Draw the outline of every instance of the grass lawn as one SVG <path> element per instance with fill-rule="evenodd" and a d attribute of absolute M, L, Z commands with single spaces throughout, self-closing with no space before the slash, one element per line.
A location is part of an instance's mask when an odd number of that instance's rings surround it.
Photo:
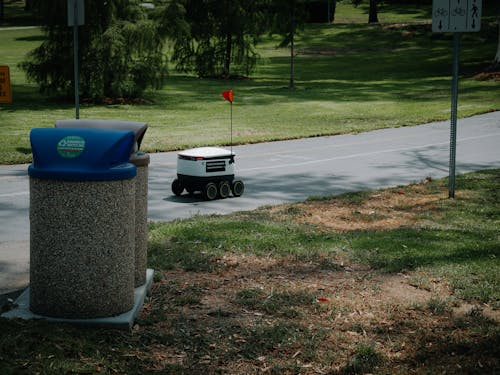
<path fill-rule="evenodd" d="M 118 373 L 137 374 L 157 373 L 178 374 L 251 374 L 464 373 L 495 374 L 500 367 L 500 199 L 499 195 L 500 169 L 456 176 L 461 188 L 453 200 L 447 199 L 448 180 L 427 180 L 408 186 L 322 198 L 222 216 L 202 216 L 166 223 L 150 223 L 148 265 L 156 270 L 153 290 L 131 332 L 48 324 L 42 321 L 0 320 L 0 374 Z M 297 44 L 297 90 L 288 90 L 288 50 L 276 49 L 277 40 L 267 36 L 258 48 L 263 58 L 251 80 L 234 81 L 205 80 L 173 73 L 163 90 L 147 93 L 147 105 L 83 105 L 82 118 L 114 118 L 146 121 L 151 124 L 142 146 L 149 152 L 203 145 L 228 143 L 229 109 L 219 94 L 231 86 L 235 91 L 234 117 L 235 139 L 239 143 L 363 131 L 384 127 L 405 126 L 449 118 L 451 55 L 451 37 L 430 34 L 426 9 L 384 7 L 380 18 L 383 25 L 365 26 L 366 8 L 339 4 L 335 25 L 307 25 Z M 24 54 L 41 41 L 39 29 L 0 30 L 0 64 L 11 65 L 14 96 L 13 105 L 0 104 L 0 164 L 30 161 L 29 130 L 33 127 L 51 127 L 56 119 L 73 117 L 72 104 L 41 97 L 16 66 Z M 459 117 L 500 109 L 499 81 L 477 79 L 471 74 L 480 71 L 493 57 L 496 44 L 494 25 L 486 19 L 482 33 L 463 35 Z"/>
<path fill-rule="evenodd" d="M 0 374 L 119 373 L 141 374 L 150 373 L 193 374 L 198 373 L 269 374 L 408 374 L 467 373 L 494 374 L 500 366 L 500 249 L 499 245 L 500 203 L 498 187 L 500 170 L 489 170 L 456 177 L 462 188 L 454 200 L 447 199 L 447 180 L 437 180 L 382 190 L 361 192 L 221 216 L 203 216 L 167 223 L 152 223 L 149 232 L 149 266 L 156 270 L 152 293 L 131 332 L 74 327 L 37 321 L 0 320 Z"/>
<path fill-rule="evenodd" d="M 172 65 L 170 78 L 162 90 L 146 93 L 147 105 L 97 105 L 83 104 L 80 113 L 81 118 L 96 118 L 147 121 L 150 126 L 143 143 L 144 150 L 150 152 L 171 150 L 200 145 L 223 145 L 229 142 L 229 108 L 220 95 L 223 90 L 233 88 L 235 92 L 233 115 L 235 143 L 243 143 L 366 131 L 380 128 L 412 125 L 449 118 L 452 43 L 450 35 L 437 35 L 430 32 L 429 9 L 424 7 L 383 7 L 380 15 L 381 25 L 366 26 L 366 8 L 339 4 L 334 25 L 320 24 L 308 25 L 298 37 L 296 63 L 296 90 L 288 90 L 288 50 L 275 48 L 279 40 L 265 35 L 258 47 L 262 59 L 250 80 L 228 81 L 202 79 L 175 73 Z M 24 55 L 42 41 L 39 29 L 0 30 L 0 63 L 11 66 L 14 104 L 0 104 L 0 163 L 18 163 L 30 161 L 29 130 L 34 127 L 52 127 L 55 120 L 74 117 L 73 103 L 40 97 L 34 84 L 28 83 L 17 65 Z M 499 81 L 479 80 L 472 76 L 489 64 L 495 54 L 496 36 L 494 18 L 485 17 L 482 32 L 462 35 L 459 117 L 500 109 Z"/>

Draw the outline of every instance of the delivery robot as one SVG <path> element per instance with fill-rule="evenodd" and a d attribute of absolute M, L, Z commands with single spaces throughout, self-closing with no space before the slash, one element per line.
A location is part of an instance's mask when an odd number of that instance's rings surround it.
<path fill-rule="evenodd" d="M 215 147 L 199 147 L 182 151 L 178 153 L 177 164 L 177 177 L 172 183 L 171 188 L 173 193 L 177 196 L 181 196 L 185 189 L 190 194 L 200 191 L 205 200 L 213 200 L 219 198 L 223 199 L 229 197 L 232 192 L 233 197 L 238 197 L 242 195 L 244 191 L 244 185 L 243 181 L 236 179 L 234 174 L 235 154 L 227 149 Z"/>

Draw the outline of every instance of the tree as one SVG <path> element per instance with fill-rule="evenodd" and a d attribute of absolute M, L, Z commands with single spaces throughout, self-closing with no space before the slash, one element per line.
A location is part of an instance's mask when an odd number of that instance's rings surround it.
<path fill-rule="evenodd" d="M 307 14 L 306 10 L 307 0 L 272 0 L 269 14 L 271 15 L 271 33 L 279 34 L 282 38 L 282 40 L 278 47 L 286 47 L 290 46 L 290 73 L 289 88 L 292 89 L 295 87 L 294 67 L 295 47 L 294 49 L 296 32 L 305 24 L 307 18 Z"/>
<path fill-rule="evenodd" d="M 194 71 L 200 76 L 230 77 L 235 72 L 248 75 L 256 63 L 258 56 L 254 49 L 259 36 L 263 30 L 263 13 L 262 0 L 249 1 L 245 0 L 172 0 L 166 7 L 161 19 L 162 29 L 174 42 L 174 50 L 172 58 L 176 63 L 177 70 L 186 72 Z"/>
<path fill-rule="evenodd" d="M 497 29 L 498 39 L 496 55 L 494 59 L 492 68 L 496 69 L 497 68 L 500 66 L 500 13 L 497 17 Z"/>
<path fill-rule="evenodd" d="M 33 4 L 34 0 L 25 0 L 25 5 L 24 10 L 27 11 L 31 11 L 33 7 Z"/>
<path fill-rule="evenodd" d="M 378 7 L 377 0 L 369 0 L 369 15 L 368 22 L 369 24 L 373 23 L 377 23 L 379 22 L 378 17 Z M 356 7 L 361 4 L 364 0 L 351 0 L 352 4 Z"/>
<path fill-rule="evenodd" d="M 378 13 L 377 0 L 370 0 L 369 13 L 369 17 L 368 22 L 369 24 L 373 23 L 377 23 L 379 22 L 378 17 Z"/>
<path fill-rule="evenodd" d="M 156 24 L 148 17 L 145 9 L 141 7 L 139 1 L 109 0 L 105 2 L 96 0 L 85 0 L 85 25 L 80 26 L 79 39 L 80 92 L 82 97 L 97 100 L 107 97 L 139 97 L 147 87 L 159 88 L 163 83 L 166 72 L 166 65 L 163 53 L 163 39 L 159 35 Z M 42 92 L 48 94 L 62 94 L 70 98 L 74 90 L 73 81 L 73 29 L 67 26 L 67 0 L 34 0 L 32 4 L 33 9 L 44 23 L 45 40 L 40 46 L 29 53 L 28 59 L 21 64 L 29 79 L 38 83 Z"/>

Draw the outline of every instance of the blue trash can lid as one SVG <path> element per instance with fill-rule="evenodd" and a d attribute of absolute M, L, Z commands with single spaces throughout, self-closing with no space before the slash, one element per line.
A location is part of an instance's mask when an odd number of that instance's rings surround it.
<path fill-rule="evenodd" d="M 69 119 L 67 120 L 58 120 L 54 123 L 56 128 L 85 128 L 117 130 L 133 131 L 135 136 L 135 141 L 133 151 L 138 151 L 140 148 L 142 140 L 148 127 L 148 124 L 143 122 L 139 122 L 115 120 L 82 119 Z"/>
<path fill-rule="evenodd" d="M 30 138 L 33 157 L 33 162 L 28 169 L 29 176 L 37 178 L 74 181 L 89 181 L 118 180 L 131 178 L 136 175 L 136 167 L 129 163 L 130 153 L 134 143 L 134 133 L 130 131 L 85 129 L 43 128 L 34 128 L 30 134 Z"/>

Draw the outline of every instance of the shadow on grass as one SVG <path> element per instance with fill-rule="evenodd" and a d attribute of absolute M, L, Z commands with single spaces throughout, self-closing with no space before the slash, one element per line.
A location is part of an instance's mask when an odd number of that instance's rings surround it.
<path fill-rule="evenodd" d="M 461 230 L 401 229 L 396 231 L 382 232 L 371 232 L 363 231 L 350 233 L 350 244 L 359 259 L 370 264 L 373 268 L 392 273 L 429 266 L 437 267 L 441 265 L 460 264 L 466 264 L 472 262 L 485 262 L 500 257 L 500 249 L 495 237 L 496 230 L 484 230 L 479 233 Z"/>
<path fill-rule="evenodd" d="M 16 84 L 12 84 L 13 102 L 9 104 L 2 105 L 2 111 L 8 112 L 15 112 L 20 110 L 43 111 L 49 111 L 53 110 L 66 109 L 70 108 L 71 104 L 69 99 L 66 99 L 44 96 L 39 93 L 38 89 L 35 85 L 27 84 Z"/>
<path fill-rule="evenodd" d="M 17 147 L 16 150 L 17 151 L 22 154 L 29 155 L 30 155 L 32 151 L 31 148 L 25 147 Z"/>
<path fill-rule="evenodd" d="M 441 372 L 446 368 L 460 368 L 460 373 L 469 374 L 479 373 L 484 374 L 495 374 L 499 366 L 500 350 L 500 329 L 498 324 L 480 317 L 478 318 L 470 316 L 453 320 L 451 324 L 445 322 L 441 328 L 436 327 L 435 331 L 428 330 L 422 335 L 418 335 L 412 344 L 415 354 L 407 358 L 407 365 L 414 369 L 418 367 L 423 369 L 427 372 L 434 373 Z M 468 331 L 475 332 L 474 338 L 465 339 L 456 336 Z"/>
<path fill-rule="evenodd" d="M 14 40 L 19 41 L 24 41 L 31 42 L 40 41 L 40 42 L 45 40 L 46 38 L 42 35 L 37 35 L 35 36 L 19 37 Z"/>
<path fill-rule="evenodd" d="M 301 373 L 303 362 L 333 375 L 374 371 L 384 373 L 428 372 L 433 373 L 469 373 L 494 374 L 499 365 L 500 332 L 498 324 L 485 318 L 477 310 L 462 317 L 452 316 L 442 300 L 443 310 L 434 309 L 428 304 L 409 304 L 401 301 L 381 300 L 367 272 L 347 271 L 335 267 L 324 274 L 328 285 L 317 284 L 321 257 L 309 261 L 277 252 L 272 254 L 285 255 L 281 262 L 248 260 L 249 263 L 228 263 L 219 269 L 206 267 L 220 253 L 238 254 L 241 245 L 264 246 L 267 257 L 269 249 L 283 247 L 298 254 L 298 244 L 304 244 L 313 250 L 324 245 L 332 252 L 346 242 L 344 233 L 317 233 L 308 226 L 294 224 L 286 220 L 279 223 L 264 209 L 222 217 L 212 216 L 165 224 L 152 224 L 150 230 L 151 239 L 158 247 L 150 252 L 150 264 L 159 271 L 187 259 L 193 264 L 201 264 L 196 273 L 166 272 L 155 282 L 152 294 L 132 332 L 71 327 L 63 325 L 0 319 L 1 373 L 65 372 L 140 373 L 259 373 L 265 364 L 274 373 Z M 460 182 L 475 192 L 467 203 L 466 219 L 475 224 L 456 229 L 461 220 L 437 220 L 443 229 L 404 228 L 380 233 L 358 231 L 347 234 L 347 241 L 365 243 L 386 258 L 411 260 L 399 265 L 479 263 L 488 261 L 487 256 L 496 255 L 489 262 L 498 260 L 497 228 L 482 217 L 484 205 L 498 206 L 498 195 L 485 194 L 485 190 L 495 188 L 499 171 L 485 171 L 467 177 L 459 176 Z M 460 215 L 464 210 L 459 200 L 449 204 L 451 214 Z M 179 257 L 164 264 L 158 262 L 158 251 Z M 316 304 L 317 297 L 331 292 L 331 303 Z M 471 271 L 460 276 L 469 283 L 475 275 Z M 361 199 L 369 199 L 362 192 Z"/>
<path fill-rule="evenodd" d="M 435 100 L 437 91 L 449 96 L 449 80 L 452 49 L 451 40 L 434 37 L 424 25 L 410 36 L 402 36 L 401 30 L 387 30 L 380 27 L 363 25 L 335 26 L 335 33 L 324 33 L 329 30 L 323 25 L 311 25 L 307 32 L 302 35 L 297 43 L 299 51 L 301 45 L 311 48 L 327 49 L 328 55 L 309 54 L 296 56 L 296 81 L 298 90 L 284 90 L 288 85 L 289 57 L 271 57 L 258 67 L 257 72 L 249 81 L 224 81 L 172 75 L 163 91 L 146 94 L 155 104 L 170 102 L 196 102 L 202 97 L 204 102 L 220 102 L 218 92 L 231 86 L 243 96 L 254 96 L 251 103 L 257 105 L 286 101 L 335 101 L 339 102 L 358 101 L 395 100 L 399 99 L 425 102 Z M 61 108 L 70 108 L 71 100 L 62 101 L 58 99 L 41 97 L 32 85 L 14 85 L 15 101 L 12 109 L 29 109 L 33 110 Z M 475 47 L 466 58 L 470 61 L 466 68 L 472 71 L 489 63 L 489 57 L 477 58 L 477 56 L 488 56 L 489 44 L 494 45 L 494 40 L 478 43 L 478 35 L 464 42 L 464 53 Z"/>

